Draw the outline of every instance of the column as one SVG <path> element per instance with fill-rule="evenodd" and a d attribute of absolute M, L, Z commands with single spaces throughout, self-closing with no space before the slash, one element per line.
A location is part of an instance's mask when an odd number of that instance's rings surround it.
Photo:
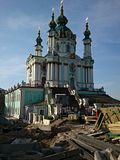
<path fill-rule="evenodd" d="M 34 64 L 35 76 L 35 82 L 37 79 L 37 68 L 36 64 Z"/>
<path fill-rule="evenodd" d="M 64 81 L 67 81 L 67 65 L 64 65 Z"/>
<path fill-rule="evenodd" d="M 93 83 L 93 68 L 91 68 L 91 83 Z"/>
<path fill-rule="evenodd" d="M 51 63 L 49 63 L 49 80 L 51 80 Z"/>
<path fill-rule="evenodd" d="M 88 66 L 86 70 L 87 70 L 87 83 L 89 83 L 89 73 Z"/>
<path fill-rule="evenodd" d="M 58 64 L 56 62 L 55 67 L 55 81 L 58 81 Z"/>
<path fill-rule="evenodd" d="M 89 75 L 89 66 L 87 69 L 87 83 L 90 83 L 89 78 L 90 78 Z"/>
<path fill-rule="evenodd" d="M 52 37 L 52 55 L 54 53 L 55 43 L 55 39 L 56 38 Z"/>
<path fill-rule="evenodd" d="M 34 80 L 34 65 L 32 65 L 32 83 Z"/>
<path fill-rule="evenodd" d="M 49 71 L 50 73 L 50 64 L 48 62 L 47 67 L 47 80 L 51 79 L 50 78 L 49 73 L 50 75 Z"/>
<path fill-rule="evenodd" d="M 83 83 L 85 83 L 85 68 L 83 66 L 82 69 L 83 75 L 82 73 L 83 77 Z"/>
<path fill-rule="evenodd" d="M 51 79 L 49 80 L 53 80 L 53 63 L 51 63 Z"/>
<path fill-rule="evenodd" d="M 90 83 L 92 83 L 91 76 L 91 66 L 89 69 L 90 79 Z"/>
<path fill-rule="evenodd" d="M 38 65 L 38 81 L 42 80 L 41 79 L 40 74 L 40 69 L 41 67 L 39 63 Z"/>
<path fill-rule="evenodd" d="M 62 79 L 61 76 L 61 64 L 59 64 L 59 78 L 60 84 Z"/>
<path fill-rule="evenodd" d="M 35 81 L 35 64 L 33 64 L 33 81 Z"/>
<path fill-rule="evenodd" d="M 54 82 L 55 78 L 55 65 L 56 64 L 52 63 L 52 79 Z"/>
<path fill-rule="evenodd" d="M 85 68 L 85 81 L 87 84 L 87 68 Z"/>
<path fill-rule="evenodd" d="M 89 76 L 88 74 L 89 78 L 89 83 L 91 83 L 91 68 L 89 68 Z"/>

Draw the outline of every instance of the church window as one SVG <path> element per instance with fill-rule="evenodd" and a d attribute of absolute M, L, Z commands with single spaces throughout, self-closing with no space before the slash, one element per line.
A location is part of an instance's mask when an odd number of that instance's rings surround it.
<path fill-rule="evenodd" d="M 70 52 L 70 45 L 68 43 L 66 46 L 66 52 Z"/>

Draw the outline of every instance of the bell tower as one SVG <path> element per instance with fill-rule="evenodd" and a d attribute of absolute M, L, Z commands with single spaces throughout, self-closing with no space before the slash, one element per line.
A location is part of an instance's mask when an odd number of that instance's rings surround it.
<path fill-rule="evenodd" d="M 49 24 L 50 30 L 48 32 L 48 54 L 50 54 L 54 55 L 56 43 L 54 42 L 56 42 L 55 39 L 55 31 L 56 23 L 54 19 L 54 8 L 52 8 L 52 18 Z"/>
<path fill-rule="evenodd" d="M 94 60 L 92 59 L 91 50 L 91 43 L 92 41 L 90 37 L 91 33 L 89 29 L 88 22 L 88 16 L 86 19 L 86 28 L 84 32 L 84 36 L 85 36 L 83 40 L 84 48 L 84 52 L 83 56 L 84 62 L 84 80 L 85 88 L 89 89 L 90 90 L 94 88 L 93 77 L 93 68 Z"/>
<path fill-rule="evenodd" d="M 91 33 L 89 30 L 88 21 L 88 16 L 86 19 L 86 29 L 84 33 L 85 38 L 83 39 L 84 49 L 84 58 L 89 58 L 87 57 L 91 58 L 91 43 L 92 41 L 90 37 Z"/>

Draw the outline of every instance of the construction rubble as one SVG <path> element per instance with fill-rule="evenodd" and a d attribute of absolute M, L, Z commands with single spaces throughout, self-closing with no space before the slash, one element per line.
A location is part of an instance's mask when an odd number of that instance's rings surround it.
<path fill-rule="evenodd" d="M 32 124 L 28 124 L 22 121 L 17 119 L 0 117 L 0 160 L 32 160 L 60 160 L 64 159 L 69 160 L 110 160 L 120 160 L 120 111 L 119 107 L 106 107 L 102 109 L 97 119 L 95 116 L 84 116 L 84 122 L 79 119 L 71 120 L 71 116 L 67 117 L 62 117 L 59 119 L 52 121 L 50 125 L 46 127 L 50 128 L 49 130 L 45 129 L 44 125 L 41 130 L 41 125 Z"/>

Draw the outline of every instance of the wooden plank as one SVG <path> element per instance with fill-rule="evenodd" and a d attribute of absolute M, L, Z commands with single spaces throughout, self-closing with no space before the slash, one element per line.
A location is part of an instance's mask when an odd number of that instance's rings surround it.
<path fill-rule="evenodd" d="M 90 145 L 91 146 L 97 148 L 95 149 L 104 150 L 107 148 L 112 148 L 112 149 L 118 156 L 120 153 L 120 147 L 118 146 L 116 146 L 107 142 L 100 141 L 96 139 L 93 137 L 92 137 L 85 135 L 81 134 L 83 135 L 78 135 L 77 138 L 81 140 L 85 143 Z"/>
<path fill-rule="evenodd" d="M 113 123 L 111 124 L 106 125 L 109 127 L 120 127 L 120 123 Z"/>
<path fill-rule="evenodd" d="M 93 160 L 93 155 L 92 155 L 82 147 L 76 143 L 71 139 L 68 139 L 70 140 L 66 140 L 71 144 L 75 146 L 75 147 L 79 149 L 79 153 L 80 157 L 81 158 L 89 160 Z"/>
<path fill-rule="evenodd" d="M 66 151 L 58 153 L 51 155 L 41 158 L 35 160 L 60 160 L 72 157 L 78 155 L 79 155 L 79 149 L 73 149 L 75 150 Z"/>
<path fill-rule="evenodd" d="M 83 148 L 90 151 L 92 153 L 96 151 L 97 151 L 97 149 L 87 144 L 82 141 L 79 140 L 75 138 L 73 138 L 71 139 Z"/>
<path fill-rule="evenodd" d="M 109 132 L 109 130 L 107 129 L 104 131 L 100 131 L 86 135 L 88 136 L 92 136 L 96 137 L 102 135 L 103 135 Z"/>
<path fill-rule="evenodd" d="M 116 123 L 114 124 L 108 124 L 107 126 L 110 131 L 114 134 L 120 134 L 120 123 Z"/>

